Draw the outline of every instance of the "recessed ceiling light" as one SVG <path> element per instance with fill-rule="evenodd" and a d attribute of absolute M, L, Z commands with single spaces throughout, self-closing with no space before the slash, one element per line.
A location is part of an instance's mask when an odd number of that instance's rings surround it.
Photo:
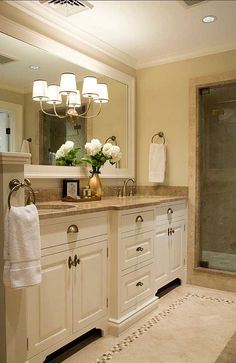
<path fill-rule="evenodd" d="M 204 17 L 203 17 L 202 21 L 205 23 L 211 23 L 215 21 L 216 21 L 217 17 L 216 19 L 216 16 L 212 15 L 208 15 Z"/>
<path fill-rule="evenodd" d="M 38 70 L 40 67 L 36 65 L 31 65 L 28 67 L 32 70 Z"/>

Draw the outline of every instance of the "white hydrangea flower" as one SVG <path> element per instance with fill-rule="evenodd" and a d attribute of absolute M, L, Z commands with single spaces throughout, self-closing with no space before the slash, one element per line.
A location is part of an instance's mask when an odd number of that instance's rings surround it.
<path fill-rule="evenodd" d="M 111 150 L 113 145 L 111 143 L 107 143 L 103 145 L 102 151 L 104 155 L 108 158 L 112 157 L 111 156 Z"/>
<path fill-rule="evenodd" d="M 57 151 L 55 157 L 55 159 L 58 159 L 65 156 L 65 153 L 62 147 L 60 147 Z"/>
<path fill-rule="evenodd" d="M 118 162 L 122 157 L 122 155 L 121 150 L 120 152 L 115 155 L 117 156 L 113 156 L 111 160 L 110 161 L 114 163 Z"/>
<path fill-rule="evenodd" d="M 66 141 L 66 143 L 61 145 L 61 147 L 57 150 L 55 158 L 58 159 L 62 157 L 65 157 L 74 147 L 74 142 L 70 141 Z"/>
<path fill-rule="evenodd" d="M 67 153 L 69 153 L 74 147 L 74 142 L 72 141 L 66 141 L 66 143 L 61 146 L 63 146 L 63 150 Z"/>
<path fill-rule="evenodd" d="M 93 156 L 100 152 L 102 148 L 102 146 L 101 142 L 97 139 L 92 139 L 90 143 L 89 142 L 85 144 L 85 148 L 87 152 L 88 155 Z"/>
<path fill-rule="evenodd" d="M 116 145 L 112 145 L 112 148 L 110 149 L 111 157 L 111 162 L 117 162 L 121 159 L 122 155 L 121 150 L 120 152 L 120 147 Z"/>

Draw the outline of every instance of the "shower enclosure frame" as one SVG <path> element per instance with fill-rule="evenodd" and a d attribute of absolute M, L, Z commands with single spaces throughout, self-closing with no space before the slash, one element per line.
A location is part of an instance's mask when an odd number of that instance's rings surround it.
<path fill-rule="evenodd" d="M 227 73 L 219 74 L 191 79 L 189 87 L 189 181 L 188 179 L 189 191 L 188 226 L 188 259 L 187 274 L 189 283 L 203 286 L 236 292 L 236 272 L 231 272 L 200 267 L 199 265 L 201 249 L 200 244 L 200 161 L 200 126 L 199 117 L 200 113 L 199 106 L 199 89 L 207 87 L 223 85 L 236 82 L 236 72 L 229 72 Z"/>

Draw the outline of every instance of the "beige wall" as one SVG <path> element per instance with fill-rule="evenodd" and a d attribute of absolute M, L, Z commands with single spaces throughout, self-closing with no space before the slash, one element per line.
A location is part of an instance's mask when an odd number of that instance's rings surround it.
<path fill-rule="evenodd" d="M 16 92 L 8 90 L 2 89 L 0 89 L 0 100 L 6 102 L 17 104 L 24 105 L 24 94 L 23 94 Z"/>
<path fill-rule="evenodd" d="M 137 184 L 144 185 L 150 184 L 148 181 L 148 160 L 149 146 L 152 135 L 159 131 L 163 131 L 166 137 L 167 143 L 167 176 L 165 184 L 180 186 L 188 185 L 188 150 L 189 96 L 189 79 L 219 73 L 236 70 L 236 50 L 227 52 L 187 60 L 143 69 L 137 71 L 137 124 L 136 136 L 137 160 L 136 164 L 137 172 Z"/>

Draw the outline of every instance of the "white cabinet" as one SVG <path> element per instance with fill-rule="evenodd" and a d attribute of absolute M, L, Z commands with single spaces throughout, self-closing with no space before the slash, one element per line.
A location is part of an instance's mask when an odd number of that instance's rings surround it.
<path fill-rule="evenodd" d="M 73 217 L 72 222 L 70 218 L 61 218 L 45 220 L 41 223 L 42 242 L 49 241 L 49 236 L 51 236 L 52 247 L 48 247 L 42 250 L 42 283 L 36 286 L 27 289 L 27 356 L 30 362 L 42 362 L 47 355 L 93 328 L 99 327 L 107 321 L 107 231 L 108 227 L 106 223 L 107 217 L 106 213 L 95 213 L 91 215 Z M 97 225 L 101 222 L 98 228 L 88 228 L 95 220 Z M 58 231 L 64 235 L 64 239 Z M 82 239 L 79 232 L 82 232 Z M 53 231 L 57 231 L 54 235 Z"/>
<path fill-rule="evenodd" d="M 69 336 L 72 332 L 72 323 L 71 316 L 72 306 L 71 302 L 72 292 L 72 274 L 68 267 L 68 260 L 70 253 L 66 251 L 50 255 L 42 258 L 42 282 L 41 284 L 28 289 L 27 303 L 28 325 L 27 333 L 28 337 L 28 352 L 29 356 L 34 355 Z"/>
<path fill-rule="evenodd" d="M 73 295 L 73 332 L 85 327 L 105 315 L 107 310 L 107 266 L 106 262 L 107 256 L 107 243 L 105 241 L 95 244 L 78 248 L 74 250 L 74 256 L 77 256 L 77 265 L 73 272 L 73 281 L 72 285 Z"/>
<path fill-rule="evenodd" d="M 162 225 L 164 226 L 159 226 L 156 231 L 154 243 L 155 254 L 154 275 L 155 283 L 155 287 L 158 287 L 163 286 L 168 282 L 169 278 L 169 270 L 170 266 L 169 262 L 170 258 L 170 250 L 169 246 L 170 246 L 168 231 L 168 226 L 166 225 Z"/>
<path fill-rule="evenodd" d="M 8 338 L 8 363 L 42 363 L 48 355 L 95 327 L 104 330 L 109 327 L 112 334 L 119 334 L 158 305 L 158 298 L 154 295 L 158 289 L 176 278 L 184 281 L 186 272 L 185 260 L 186 256 L 185 228 L 186 222 L 186 206 L 184 201 L 137 208 L 115 209 L 108 212 L 87 213 L 63 217 L 43 219 L 40 221 L 42 250 L 42 284 L 24 289 L 23 291 L 8 291 L 7 305 L 8 311 L 7 321 L 9 333 Z"/>
<path fill-rule="evenodd" d="M 184 256 L 185 234 L 185 221 L 179 221 L 171 223 L 171 226 L 169 239 L 170 243 L 169 269 L 170 275 L 169 280 L 173 280 L 176 278 L 181 278 L 184 266 L 184 260 L 185 260 Z"/>
<path fill-rule="evenodd" d="M 186 250 L 185 232 L 186 220 L 186 207 L 184 202 L 179 204 L 170 204 L 156 208 L 156 227 L 154 245 L 154 272 L 155 288 L 156 290 L 168 283 L 178 278 L 183 282 L 185 281 L 185 276 L 186 272 L 185 268 Z"/>
<path fill-rule="evenodd" d="M 110 273 L 110 313 L 109 324 L 112 333 L 118 334 L 126 328 L 133 318 L 137 317 L 140 314 L 153 302 L 157 300 L 154 293 L 153 283 L 154 281 L 153 269 L 154 249 L 154 207 L 138 208 L 111 212 Z"/>

